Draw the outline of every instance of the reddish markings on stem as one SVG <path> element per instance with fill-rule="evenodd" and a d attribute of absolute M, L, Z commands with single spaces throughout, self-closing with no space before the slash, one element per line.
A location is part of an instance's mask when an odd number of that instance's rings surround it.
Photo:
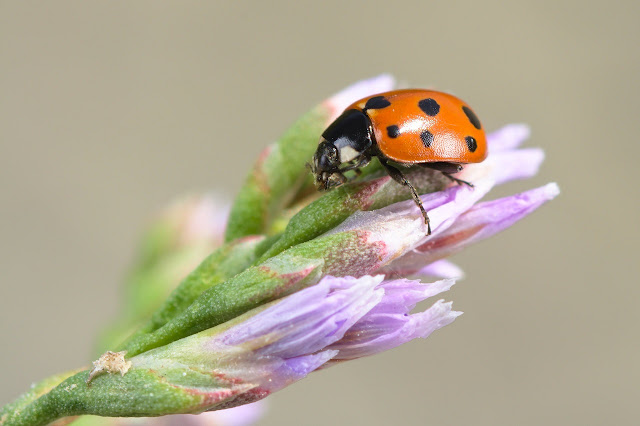
<path fill-rule="evenodd" d="M 369 274 L 381 267 L 386 254 L 386 246 L 382 241 L 370 242 L 369 239 L 370 231 L 357 230 L 353 232 L 357 238 L 351 239 L 346 239 L 335 246 L 328 252 L 325 258 L 325 275 L 344 276 L 348 275 L 358 277 Z"/>
<path fill-rule="evenodd" d="M 464 229 L 460 231 L 443 237 L 439 237 L 429 240 L 425 243 L 415 248 L 415 251 L 425 253 L 439 249 L 443 247 L 449 247 L 453 250 L 460 243 L 471 238 L 483 229 L 485 225 L 477 225 L 477 226 Z"/>
<path fill-rule="evenodd" d="M 205 391 L 194 388 L 189 388 L 173 385 L 175 388 L 183 390 L 187 394 L 202 398 L 201 402 L 198 404 L 198 408 L 206 409 L 208 407 L 218 404 L 223 401 L 231 400 L 242 394 L 245 390 L 241 388 L 237 389 L 220 389 L 210 392 Z"/>
<path fill-rule="evenodd" d="M 230 408 L 255 402 L 267 396 L 271 393 L 269 390 L 256 386 L 252 383 L 246 381 L 238 377 L 230 377 L 226 374 L 215 371 L 209 374 L 219 383 L 229 385 L 231 388 L 212 392 L 204 392 L 197 389 L 185 389 L 190 394 L 204 397 L 201 408 L 206 408 L 215 405 L 215 410 Z"/>
<path fill-rule="evenodd" d="M 375 201 L 374 197 L 380 190 L 384 186 L 391 180 L 391 176 L 385 176 L 366 183 L 362 185 L 362 187 L 349 197 L 356 201 L 358 206 L 363 210 L 368 210 L 373 205 Z"/>
<path fill-rule="evenodd" d="M 240 385 L 245 383 L 245 381 L 237 377 L 230 377 L 226 374 L 221 373 L 214 370 L 214 371 L 208 373 L 219 382 L 223 384 L 230 385 Z"/>
<path fill-rule="evenodd" d="M 260 400 L 268 396 L 272 392 L 268 390 L 263 388 L 258 387 L 242 393 L 220 404 L 216 405 L 215 409 L 217 410 L 231 408 L 238 406 L 252 403 Z"/>
<path fill-rule="evenodd" d="M 270 155 L 274 147 L 272 144 L 263 150 L 260 154 L 256 163 L 253 168 L 252 175 L 253 173 L 253 179 L 256 185 L 263 193 L 267 194 L 270 192 L 270 188 L 268 184 L 268 179 L 264 169 L 264 165 L 266 161 Z"/>
<path fill-rule="evenodd" d="M 265 298 L 278 298 L 293 292 L 290 290 L 296 290 L 296 285 L 305 278 L 317 268 L 317 265 L 312 265 L 298 271 L 287 273 L 283 273 L 272 269 L 268 266 L 263 265 L 258 267 L 259 271 L 264 274 L 265 279 L 276 278 L 280 283 L 266 290 L 249 298 L 248 301 L 252 303 L 257 302 L 264 301 Z"/>

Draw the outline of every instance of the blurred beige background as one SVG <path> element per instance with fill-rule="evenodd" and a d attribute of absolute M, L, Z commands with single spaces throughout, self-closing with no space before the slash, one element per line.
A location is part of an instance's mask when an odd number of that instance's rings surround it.
<path fill-rule="evenodd" d="M 8 402 L 44 376 L 88 363 L 94 335 L 118 312 L 119 288 L 146 220 L 170 200 L 188 191 L 212 189 L 232 197 L 258 153 L 312 105 L 356 80 L 387 71 L 413 86 L 431 86 L 455 92 L 473 105 L 489 130 L 511 122 L 528 122 L 534 131 L 528 146 L 543 146 L 548 156 L 538 178 L 501 189 L 494 197 L 557 180 L 563 192 L 559 198 L 506 232 L 456 257 L 468 277 L 446 296 L 465 316 L 426 340 L 417 341 L 390 352 L 318 373 L 272 397 L 265 425 L 333 424 L 524 425 L 639 425 L 637 402 L 640 395 L 639 339 L 638 220 L 640 207 L 637 172 L 639 142 L 640 2 L 631 1 L 428 2 L 424 1 L 362 2 L 170 2 L 154 1 L 0 2 L 0 7 L 0 342 L 0 405 Z"/>

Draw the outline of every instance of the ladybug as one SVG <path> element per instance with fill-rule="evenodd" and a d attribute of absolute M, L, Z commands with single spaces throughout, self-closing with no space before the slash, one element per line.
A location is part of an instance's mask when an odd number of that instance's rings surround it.
<path fill-rule="evenodd" d="M 471 183 L 457 179 L 451 175 L 461 171 L 464 164 L 481 162 L 487 157 L 487 146 L 485 133 L 477 116 L 465 102 L 447 93 L 420 89 L 405 89 L 376 94 L 357 101 L 348 107 L 323 133 L 310 167 L 320 191 L 343 185 L 347 180 L 344 173 L 353 169 L 358 175 L 361 168 L 367 165 L 375 155 L 388 174 L 397 182 L 407 187 L 420 210 L 427 226 L 427 235 L 431 234 L 428 216 L 414 187 L 394 164 L 407 167 L 415 165 L 435 169 L 457 183 L 473 186 Z"/>

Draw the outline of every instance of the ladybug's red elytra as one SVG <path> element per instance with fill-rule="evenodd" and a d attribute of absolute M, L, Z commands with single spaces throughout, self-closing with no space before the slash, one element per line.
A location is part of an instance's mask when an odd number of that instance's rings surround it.
<path fill-rule="evenodd" d="M 397 182 L 408 187 L 415 202 L 421 211 L 428 229 L 427 234 L 431 233 L 429 218 L 415 189 L 399 169 L 389 163 L 407 166 L 417 165 L 438 170 L 457 183 L 473 186 L 469 183 L 455 178 L 451 174 L 461 171 L 463 164 L 482 162 L 487 156 L 486 136 L 479 120 L 471 108 L 464 102 L 456 97 L 442 92 L 419 89 L 406 89 L 387 92 L 363 98 L 350 105 L 323 133 L 318 148 L 312 159 L 311 168 L 320 189 L 326 190 L 346 182 L 345 172 L 352 170 L 359 174 L 359 169 L 367 165 L 373 156 L 377 157 L 389 175 Z"/>

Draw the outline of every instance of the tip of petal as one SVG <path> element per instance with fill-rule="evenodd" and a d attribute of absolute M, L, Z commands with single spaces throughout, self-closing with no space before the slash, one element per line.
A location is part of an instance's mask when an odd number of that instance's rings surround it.
<path fill-rule="evenodd" d="M 505 198 L 504 200 L 512 199 L 517 201 L 524 209 L 528 210 L 532 207 L 534 209 L 551 200 L 560 194 L 560 190 L 558 184 L 553 182 L 540 187 L 535 188 L 510 197 Z M 495 200 L 498 202 L 501 200 Z"/>
<path fill-rule="evenodd" d="M 529 126 L 522 123 L 516 123 L 507 125 L 498 130 L 491 133 L 487 136 L 489 148 L 489 152 L 496 152 L 514 149 L 516 148 L 529 138 L 531 133 Z"/>
<path fill-rule="evenodd" d="M 434 304 L 432 308 L 441 313 L 441 317 L 445 319 L 446 325 L 452 322 L 456 318 L 464 313 L 460 311 L 453 311 L 452 308 L 453 301 L 445 302 L 442 298 Z"/>
<path fill-rule="evenodd" d="M 450 290 L 453 285 L 455 285 L 457 280 L 454 278 L 447 278 L 435 282 L 430 285 L 434 287 L 434 288 L 438 290 L 438 293 L 444 292 Z"/>
<path fill-rule="evenodd" d="M 414 314 L 412 316 L 419 325 L 416 330 L 414 337 L 426 338 L 435 331 L 443 327 L 452 323 L 462 312 L 451 310 L 452 306 L 452 302 L 444 302 L 444 300 L 438 300 L 432 307 L 421 313 Z"/>
<path fill-rule="evenodd" d="M 456 318 L 464 314 L 463 313 L 462 311 L 450 311 L 449 315 L 455 319 Z"/>
<path fill-rule="evenodd" d="M 540 188 L 547 200 L 550 200 L 554 198 L 560 194 L 560 189 L 557 183 L 553 182 L 550 183 Z"/>

